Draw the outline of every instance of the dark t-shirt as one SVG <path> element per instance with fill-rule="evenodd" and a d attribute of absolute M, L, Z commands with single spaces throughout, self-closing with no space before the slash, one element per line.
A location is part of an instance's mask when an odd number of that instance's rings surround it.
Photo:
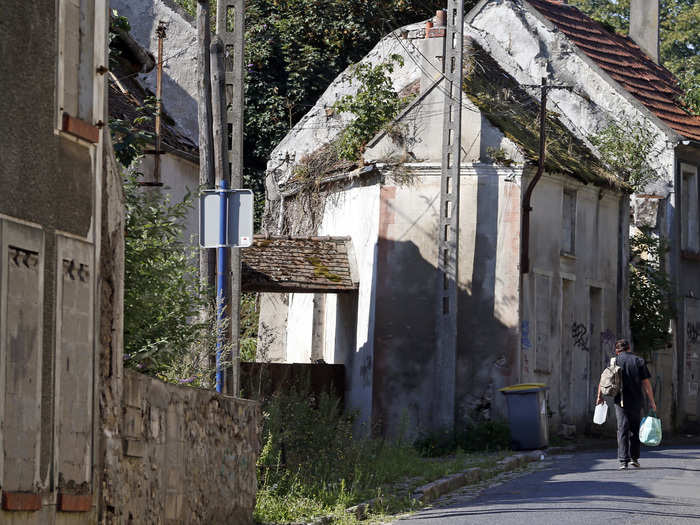
<path fill-rule="evenodd" d="M 622 368 L 622 376 L 623 388 L 622 392 L 625 409 L 641 409 L 643 401 L 644 395 L 641 384 L 643 380 L 652 377 L 647 367 L 644 359 L 629 352 L 621 352 L 616 358 L 616 364 Z M 620 395 L 618 394 L 613 401 L 617 404 L 620 405 Z"/>

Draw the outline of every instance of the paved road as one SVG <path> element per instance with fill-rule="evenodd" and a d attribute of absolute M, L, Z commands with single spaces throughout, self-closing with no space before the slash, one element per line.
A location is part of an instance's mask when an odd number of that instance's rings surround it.
<path fill-rule="evenodd" d="M 486 490 L 476 497 L 456 494 L 438 507 L 418 513 L 398 521 L 395 525 L 444 525 L 448 524 L 509 525 L 561 525 L 609 523 L 650 525 L 691 524 L 700 525 L 700 447 L 643 449 L 642 469 L 619 471 L 612 441 L 610 451 L 578 453 L 564 456 L 553 456 L 542 469 L 516 478 Z"/>

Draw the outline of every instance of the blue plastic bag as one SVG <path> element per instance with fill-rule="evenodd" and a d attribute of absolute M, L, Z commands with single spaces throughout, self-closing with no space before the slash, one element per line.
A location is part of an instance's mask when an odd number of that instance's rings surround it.
<path fill-rule="evenodd" d="M 649 446 L 656 446 L 660 444 L 662 437 L 662 431 L 660 419 L 656 417 L 656 413 L 652 410 L 648 416 L 644 417 L 641 423 L 639 433 L 639 439 L 642 444 Z"/>

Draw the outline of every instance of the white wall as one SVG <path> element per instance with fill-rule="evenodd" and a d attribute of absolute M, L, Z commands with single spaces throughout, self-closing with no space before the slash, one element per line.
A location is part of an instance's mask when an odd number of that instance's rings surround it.
<path fill-rule="evenodd" d="M 199 217 L 198 206 L 199 170 L 198 165 L 173 154 L 161 154 L 161 180 L 163 187 L 159 190 L 164 194 L 169 195 L 172 203 L 181 202 L 188 191 L 192 193 L 192 200 L 193 206 L 189 211 L 184 222 L 183 241 L 198 246 Z M 153 155 L 145 155 L 139 159 L 131 170 L 145 174 L 143 180 L 153 181 Z"/>
<path fill-rule="evenodd" d="M 372 377 L 374 310 L 374 277 L 379 206 L 379 184 L 369 186 L 353 186 L 332 196 L 327 201 L 318 235 L 348 236 L 352 237 L 355 259 L 358 267 L 359 287 L 357 294 L 346 297 L 326 296 L 326 303 L 323 356 L 326 363 L 341 363 L 346 365 L 346 405 L 349 410 L 358 410 L 360 414 L 358 425 L 369 424 L 372 404 Z M 313 307 L 313 294 L 290 294 L 289 312 L 286 336 L 287 362 L 310 362 Z M 357 301 L 357 325 L 354 333 L 347 333 L 347 322 L 355 322 L 345 318 L 353 315 L 353 307 L 349 303 Z"/>

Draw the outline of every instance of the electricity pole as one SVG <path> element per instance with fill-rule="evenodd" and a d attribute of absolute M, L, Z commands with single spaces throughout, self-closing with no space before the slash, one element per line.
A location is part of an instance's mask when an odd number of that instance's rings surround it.
<path fill-rule="evenodd" d="M 227 119 L 228 129 L 227 154 L 230 176 L 230 187 L 234 189 L 242 188 L 243 156 L 244 64 L 244 34 L 245 0 L 219 0 L 217 4 L 216 23 L 216 32 L 223 42 L 225 59 L 225 89 L 227 101 Z M 231 248 L 230 253 L 230 339 L 232 351 L 231 359 L 232 365 L 226 379 L 226 392 L 237 397 L 240 391 L 239 354 L 240 298 L 241 294 L 240 255 L 239 248 Z"/>
<path fill-rule="evenodd" d="M 455 410 L 456 359 L 458 344 L 458 265 L 461 144 L 461 120 L 464 0 L 448 0 L 443 68 L 444 72 L 444 105 L 438 243 L 438 264 L 436 341 L 434 391 L 434 426 L 436 430 L 452 430 L 454 426 Z"/>

